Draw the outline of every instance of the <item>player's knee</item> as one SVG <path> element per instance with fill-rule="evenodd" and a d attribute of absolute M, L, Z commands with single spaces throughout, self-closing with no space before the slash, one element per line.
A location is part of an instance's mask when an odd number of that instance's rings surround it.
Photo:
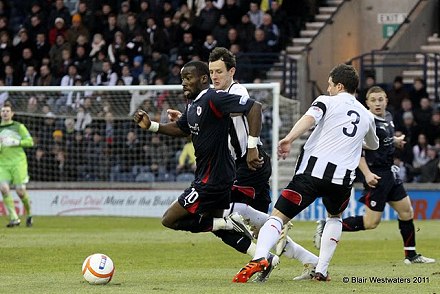
<path fill-rule="evenodd" d="M 170 219 L 166 213 L 162 216 L 161 222 L 163 226 L 171 229 L 174 229 L 174 222 Z"/>
<path fill-rule="evenodd" d="M 17 195 L 21 198 L 23 198 L 26 191 L 26 189 L 25 185 L 17 185 L 16 187 L 16 191 Z"/>
<path fill-rule="evenodd" d="M 413 210 L 411 206 L 403 210 L 399 211 L 398 212 L 398 217 L 400 220 L 404 220 L 404 221 L 413 219 L 414 218 L 414 214 Z"/>
<path fill-rule="evenodd" d="M 380 223 L 380 218 L 378 219 L 364 219 L 364 226 L 366 230 L 369 230 L 377 228 Z"/>

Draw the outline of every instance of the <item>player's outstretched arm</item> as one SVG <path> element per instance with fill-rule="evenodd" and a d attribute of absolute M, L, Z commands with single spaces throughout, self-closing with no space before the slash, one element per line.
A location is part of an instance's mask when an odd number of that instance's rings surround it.
<path fill-rule="evenodd" d="M 302 135 L 312 127 L 314 126 L 315 122 L 315 117 L 308 115 L 303 115 L 294 125 L 289 133 L 286 137 L 279 141 L 278 146 L 278 157 L 284 159 L 289 155 L 291 147 L 292 142 L 294 141 Z"/>
<path fill-rule="evenodd" d="M 146 129 L 152 132 L 155 132 L 175 137 L 184 137 L 189 135 L 182 131 L 178 126 L 176 122 L 172 122 L 165 124 L 161 124 L 157 122 L 151 121 L 148 114 L 144 110 L 138 109 L 135 113 L 133 117 L 134 121 L 143 129 Z"/>
<path fill-rule="evenodd" d="M 168 118 L 170 122 L 174 122 L 178 120 L 179 120 L 179 119 L 182 115 L 182 113 L 180 111 L 172 109 L 167 109 L 167 112 Z"/>
<path fill-rule="evenodd" d="M 261 103 L 255 101 L 247 115 L 247 118 L 249 125 L 248 150 L 247 155 L 247 163 L 250 170 L 255 170 L 263 165 L 264 161 L 262 157 L 260 157 L 258 151 L 257 146 L 259 138 L 261 132 L 262 122 L 261 120 L 262 116 L 262 108 Z"/>

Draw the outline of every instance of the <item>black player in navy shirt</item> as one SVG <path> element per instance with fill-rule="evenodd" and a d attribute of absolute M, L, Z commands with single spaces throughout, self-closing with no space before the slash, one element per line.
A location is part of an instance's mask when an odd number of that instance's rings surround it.
<path fill-rule="evenodd" d="M 195 180 L 166 211 L 162 219 L 162 224 L 170 229 L 197 232 L 211 231 L 223 238 L 226 230 L 233 234 L 241 234 L 248 238 L 252 238 L 250 232 L 239 215 L 235 213 L 223 219 L 223 210 L 229 208 L 231 189 L 235 175 L 235 166 L 228 147 L 228 135 L 231 122 L 230 113 L 241 113 L 247 117 L 249 124 L 250 143 L 248 147 L 247 161 L 250 169 L 254 170 L 261 167 L 263 163 L 263 159 L 259 157 L 256 141 L 260 134 L 261 128 L 261 104 L 249 98 L 231 94 L 209 88 L 209 72 L 208 67 L 204 62 L 193 61 L 186 64 L 182 69 L 181 74 L 183 91 L 188 103 L 182 116 L 178 121 L 165 124 L 161 124 L 151 121 L 146 112 L 139 110 L 134 115 L 135 122 L 144 129 L 176 137 L 182 137 L 191 135 L 195 150 L 196 162 Z"/>
<path fill-rule="evenodd" d="M 353 216 L 343 219 L 343 231 L 353 232 L 355 231 L 375 229 L 379 225 L 386 203 L 388 203 L 398 214 L 398 219 L 399 229 L 403 240 L 405 256 L 404 264 L 423 263 L 432 263 L 436 260 L 421 255 L 416 253 L 415 231 L 413 220 L 413 211 L 410 199 L 403 185 L 402 181 L 397 174 L 397 167 L 393 165 L 395 147 L 401 148 L 405 144 L 404 135 L 397 137 L 394 134 L 394 128 L 392 116 L 386 109 L 388 100 L 385 91 L 380 87 L 374 86 L 368 90 L 366 97 L 366 103 L 371 113 L 375 115 L 376 133 L 379 139 L 379 148 L 376 150 L 364 150 L 359 164 L 359 168 L 364 176 L 364 190 L 360 201 L 365 204 L 365 215 Z M 326 221 L 320 221 L 318 225 L 317 232 L 318 239 L 315 242 L 315 246 L 320 243 L 320 232 Z"/>

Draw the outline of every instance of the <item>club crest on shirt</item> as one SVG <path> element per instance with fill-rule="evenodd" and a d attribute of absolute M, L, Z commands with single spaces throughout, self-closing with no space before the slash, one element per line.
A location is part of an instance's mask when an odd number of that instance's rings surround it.
<path fill-rule="evenodd" d="M 375 207 L 377 203 L 375 202 L 377 201 L 371 201 L 370 204 L 371 207 Z"/>
<path fill-rule="evenodd" d="M 197 115 L 200 116 L 202 111 L 202 110 L 201 106 L 198 106 L 196 110 Z"/>

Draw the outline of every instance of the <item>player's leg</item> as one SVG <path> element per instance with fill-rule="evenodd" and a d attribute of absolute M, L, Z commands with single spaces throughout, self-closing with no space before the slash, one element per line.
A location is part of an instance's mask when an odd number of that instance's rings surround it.
<path fill-rule="evenodd" d="M 0 190 L 2 194 L 3 198 L 3 202 L 6 209 L 8 213 L 9 218 L 9 222 L 6 227 L 11 227 L 18 226 L 20 223 L 20 219 L 19 219 L 15 209 L 14 201 L 12 196 L 8 182 L 4 181 L 0 182 Z"/>
<path fill-rule="evenodd" d="M 17 194 L 21 200 L 23 204 L 25 211 L 26 217 L 26 224 L 28 227 L 32 226 L 33 222 L 32 214 L 31 209 L 30 198 L 28 193 L 26 189 L 26 185 L 29 181 L 27 162 L 24 162 L 16 166 L 15 166 L 12 172 L 13 179 L 13 183 L 15 184 Z"/>
<path fill-rule="evenodd" d="M 330 280 L 328 273 L 328 267 L 333 256 L 342 234 L 342 221 L 341 216 L 348 204 L 351 193 L 351 187 L 346 187 L 322 181 L 318 183 L 321 191 L 325 191 L 322 201 L 328 213 L 328 216 L 322 235 L 320 250 L 318 263 L 316 267 L 315 279 L 319 281 L 326 281 Z"/>
<path fill-rule="evenodd" d="M 413 211 L 410 200 L 409 196 L 406 197 L 398 201 L 390 201 L 389 203 L 392 208 L 398 213 L 398 219 L 399 229 L 403 240 L 404 246 L 405 258 L 404 262 L 407 264 L 418 263 L 431 263 L 435 262 L 435 259 L 425 257 L 419 254 L 418 255 L 416 251 L 415 230 L 413 220 Z"/>
<path fill-rule="evenodd" d="M 20 220 L 16 212 L 13 198 L 10 189 L 10 184 L 13 180 L 11 171 L 13 171 L 8 167 L 3 166 L 5 165 L 0 165 L 0 190 L 2 194 L 3 200 L 4 205 L 8 213 L 9 218 L 9 222 L 7 227 L 12 227 L 20 225 Z"/>

